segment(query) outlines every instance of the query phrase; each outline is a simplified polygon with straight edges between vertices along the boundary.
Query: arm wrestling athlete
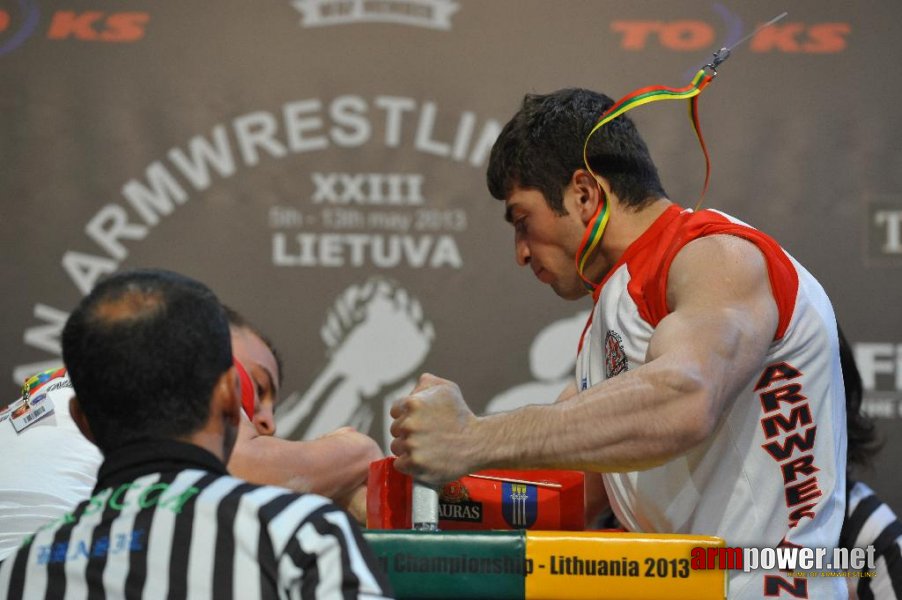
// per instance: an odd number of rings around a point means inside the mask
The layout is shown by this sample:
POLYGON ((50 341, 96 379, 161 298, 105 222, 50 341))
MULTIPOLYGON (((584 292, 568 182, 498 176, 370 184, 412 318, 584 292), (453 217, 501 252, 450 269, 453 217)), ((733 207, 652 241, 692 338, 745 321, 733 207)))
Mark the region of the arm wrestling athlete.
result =
POLYGON ((228 464, 229 471, 253 483, 282 486, 300 492, 313 492, 330 498, 353 515, 358 522, 366 522, 366 485, 370 462, 383 458, 382 450, 372 438, 349 427, 343 427, 312 440, 290 440, 274 437, 276 430, 274 412, 282 379, 281 360, 271 343, 234 310, 225 308, 229 320, 234 357, 245 367, 255 386, 255 403, 253 420, 242 418, 234 451, 228 464))
MULTIPOLYGON (((591 293, 596 305, 579 346, 576 379, 555 402, 477 418, 467 406, 456 383, 425 374, 411 394, 392 406, 396 468, 434 485, 486 468, 563 468, 603 473, 606 492, 619 521, 632 531, 718 535, 730 545, 835 547, 842 519, 844 499, 845 418, 835 319, 829 300, 816 280, 768 236, 721 212, 684 210, 667 198, 647 149, 631 121, 621 115, 591 138, 587 155, 596 177, 584 167, 582 143, 612 99, 586 90, 563 90, 547 95, 529 95, 494 145, 487 174, 490 192, 505 203, 506 219, 514 225, 516 258, 561 297, 572 301, 591 293), (587 287, 577 267, 583 244, 605 201, 610 217, 600 243, 585 261, 583 277, 598 284, 587 287)), ((731 588, 738 598, 783 589, 843 593, 831 582, 731 572, 731 588)))

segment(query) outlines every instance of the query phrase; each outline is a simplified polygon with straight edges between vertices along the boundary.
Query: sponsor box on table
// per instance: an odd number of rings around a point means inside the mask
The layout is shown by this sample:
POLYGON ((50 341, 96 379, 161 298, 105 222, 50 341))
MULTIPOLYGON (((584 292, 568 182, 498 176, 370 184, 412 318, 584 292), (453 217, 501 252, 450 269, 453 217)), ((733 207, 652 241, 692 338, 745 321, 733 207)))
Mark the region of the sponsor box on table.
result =
MULTIPOLYGON (((576 471, 538 470, 487 470, 465 476, 447 484, 439 491, 439 529, 445 530, 527 529, 579 531, 585 528, 584 501, 584 474, 576 471)), ((367 527, 377 529, 409 529, 411 525, 412 478, 397 471, 393 466, 394 456, 371 463, 368 484, 367 513, 367 527)))

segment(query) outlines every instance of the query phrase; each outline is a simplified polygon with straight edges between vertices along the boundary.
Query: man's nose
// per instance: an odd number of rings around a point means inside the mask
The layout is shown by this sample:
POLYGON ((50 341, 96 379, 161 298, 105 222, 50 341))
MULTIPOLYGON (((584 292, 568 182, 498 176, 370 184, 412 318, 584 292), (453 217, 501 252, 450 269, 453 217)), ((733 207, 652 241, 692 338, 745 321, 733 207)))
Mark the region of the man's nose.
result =
POLYGON ((515 241, 515 254, 518 265, 525 266, 530 263, 530 254, 528 244, 524 240, 520 239, 515 241))
POLYGON ((261 407, 260 410, 256 411, 253 420, 255 427, 260 435, 274 435, 276 427, 272 410, 268 407, 261 407))

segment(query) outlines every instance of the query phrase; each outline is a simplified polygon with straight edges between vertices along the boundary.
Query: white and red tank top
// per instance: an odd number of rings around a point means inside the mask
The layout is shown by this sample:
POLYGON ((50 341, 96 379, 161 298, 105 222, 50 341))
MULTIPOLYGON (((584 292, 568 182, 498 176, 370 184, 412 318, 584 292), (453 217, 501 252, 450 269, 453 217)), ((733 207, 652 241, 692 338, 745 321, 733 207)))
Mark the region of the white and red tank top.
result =
MULTIPOLYGON (((580 345, 575 376, 581 390, 644 364, 654 327, 670 312, 666 300, 667 276, 674 257, 690 241, 708 235, 734 235, 753 242, 764 255, 780 319, 764 363, 738 396, 728 402, 716 431, 706 442, 661 466, 644 471, 604 474, 605 485, 615 514, 630 531, 714 535, 724 538, 728 546, 771 547, 786 545, 833 548, 837 543, 844 512, 846 429, 844 390, 838 353, 837 326, 831 304, 820 284, 770 237, 733 218, 711 209, 695 212, 672 205, 627 250, 601 283, 591 319, 580 345)), ((842 594, 840 578, 810 578, 804 583, 780 573, 732 573, 730 597, 767 597, 775 588, 778 597, 794 597, 784 592, 788 585, 814 599, 819 592, 842 594)))

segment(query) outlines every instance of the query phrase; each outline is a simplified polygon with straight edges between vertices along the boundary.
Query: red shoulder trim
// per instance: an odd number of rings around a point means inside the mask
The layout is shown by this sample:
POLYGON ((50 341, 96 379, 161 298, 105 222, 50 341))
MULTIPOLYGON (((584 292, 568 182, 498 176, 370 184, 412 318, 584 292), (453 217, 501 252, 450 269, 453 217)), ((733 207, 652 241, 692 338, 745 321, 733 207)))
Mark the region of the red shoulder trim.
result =
MULTIPOLYGON (((693 212, 687 210, 681 212, 657 233, 654 247, 628 261, 630 276, 628 291, 638 308, 640 316, 654 328, 671 311, 666 302, 667 279, 670 267, 677 253, 689 242, 705 236, 726 234, 743 238, 755 244, 765 257, 772 293, 778 308, 779 318, 774 340, 779 340, 784 336, 791 320, 798 292, 798 274, 789 257, 773 238, 751 227, 731 221, 722 214, 709 210, 693 212)), ((649 229, 640 239, 646 238, 649 229)))

